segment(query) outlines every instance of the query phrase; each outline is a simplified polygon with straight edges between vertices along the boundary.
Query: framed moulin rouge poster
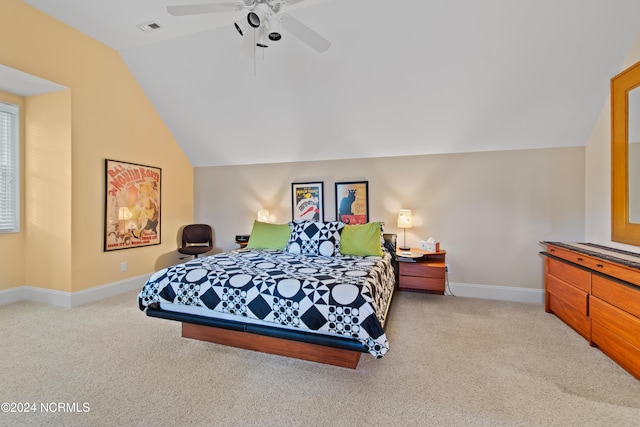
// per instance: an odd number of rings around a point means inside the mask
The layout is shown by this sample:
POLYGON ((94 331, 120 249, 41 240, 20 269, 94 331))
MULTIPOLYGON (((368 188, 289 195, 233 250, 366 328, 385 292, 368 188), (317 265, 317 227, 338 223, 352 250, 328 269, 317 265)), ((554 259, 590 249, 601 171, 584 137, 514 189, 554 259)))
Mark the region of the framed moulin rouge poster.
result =
POLYGON ((105 168, 106 188, 106 208, 104 238, 104 251, 109 251, 161 244, 161 168, 107 159, 105 168))

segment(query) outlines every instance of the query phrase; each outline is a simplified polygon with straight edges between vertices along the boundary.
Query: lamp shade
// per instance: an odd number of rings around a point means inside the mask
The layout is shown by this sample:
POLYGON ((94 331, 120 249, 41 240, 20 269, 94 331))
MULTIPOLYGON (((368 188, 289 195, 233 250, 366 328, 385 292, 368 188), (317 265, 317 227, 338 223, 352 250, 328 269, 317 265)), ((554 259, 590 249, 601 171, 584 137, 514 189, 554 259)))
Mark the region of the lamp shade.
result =
POLYGON ((397 225, 398 228, 411 228, 412 226, 412 214, 411 210, 403 209, 402 208, 399 212, 398 216, 397 225))
POLYGON ((263 222, 268 222, 269 218, 269 211, 267 210, 259 210, 258 213, 258 221, 263 222))

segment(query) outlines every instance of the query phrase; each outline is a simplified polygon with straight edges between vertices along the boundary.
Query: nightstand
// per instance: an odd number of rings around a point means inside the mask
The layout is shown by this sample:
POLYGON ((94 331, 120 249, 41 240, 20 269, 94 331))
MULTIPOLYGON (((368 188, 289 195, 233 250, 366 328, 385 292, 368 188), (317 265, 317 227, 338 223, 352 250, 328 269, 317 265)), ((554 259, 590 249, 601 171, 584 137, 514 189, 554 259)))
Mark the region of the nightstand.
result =
POLYGON ((401 290, 414 290, 437 294, 444 295, 446 283, 446 264, 445 259, 446 251, 441 250, 436 252, 426 252, 416 248, 410 248, 411 255, 407 255, 405 251, 398 250, 396 254, 398 270, 398 282, 397 287, 401 290))

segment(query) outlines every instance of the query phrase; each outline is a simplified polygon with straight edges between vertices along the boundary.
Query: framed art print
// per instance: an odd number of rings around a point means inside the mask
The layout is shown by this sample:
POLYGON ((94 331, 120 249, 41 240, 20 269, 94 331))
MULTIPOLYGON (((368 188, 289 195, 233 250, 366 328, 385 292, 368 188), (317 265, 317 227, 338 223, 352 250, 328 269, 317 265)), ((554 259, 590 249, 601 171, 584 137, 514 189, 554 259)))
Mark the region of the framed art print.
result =
POLYGON ((292 183, 292 216, 293 220, 303 220, 324 221, 324 207, 323 182, 311 182, 307 183, 292 183))
POLYGON ((106 208, 104 236, 104 250, 109 251, 161 244, 161 168, 107 159, 105 167, 106 195, 106 208))
POLYGON ((335 183, 336 211, 336 219, 347 224, 362 224, 367 223, 369 214, 368 209, 368 181, 359 181, 357 182, 339 182, 335 183))

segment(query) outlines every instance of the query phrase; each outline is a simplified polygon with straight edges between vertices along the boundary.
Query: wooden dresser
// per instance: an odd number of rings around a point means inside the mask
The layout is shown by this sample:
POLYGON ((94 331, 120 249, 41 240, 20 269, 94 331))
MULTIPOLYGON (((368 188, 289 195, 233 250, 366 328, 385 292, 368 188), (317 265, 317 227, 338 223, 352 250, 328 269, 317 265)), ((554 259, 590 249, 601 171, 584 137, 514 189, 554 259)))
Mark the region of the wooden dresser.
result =
POLYGON ((545 265, 545 310, 557 316, 587 340, 589 344, 598 348, 635 377, 640 380, 640 255, 629 252, 587 243, 541 242, 547 246, 545 265))

